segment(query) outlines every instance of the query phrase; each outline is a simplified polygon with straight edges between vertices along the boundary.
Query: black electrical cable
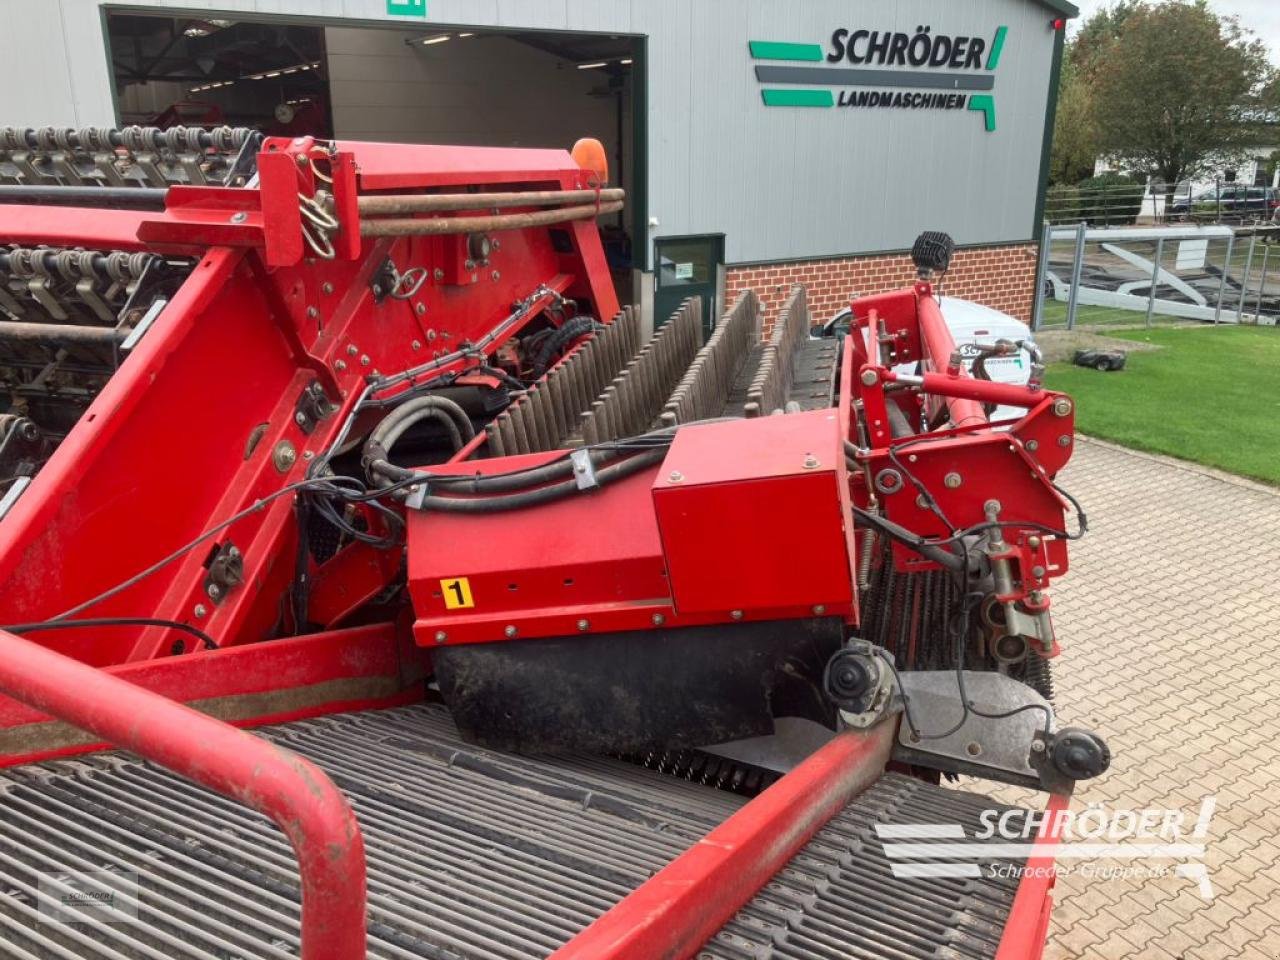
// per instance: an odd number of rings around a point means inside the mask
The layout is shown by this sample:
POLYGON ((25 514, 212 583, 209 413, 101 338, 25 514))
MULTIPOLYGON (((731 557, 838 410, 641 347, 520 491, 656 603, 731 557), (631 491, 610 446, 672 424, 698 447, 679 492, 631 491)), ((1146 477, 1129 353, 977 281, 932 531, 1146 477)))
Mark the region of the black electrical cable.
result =
MULTIPOLYGON (((961 729, 971 714, 987 719, 1003 719, 1033 710, 1040 710, 1045 714, 1044 735, 1050 735, 1053 716, 1052 710, 1044 704, 1034 703, 995 713, 980 710, 969 700, 964 681, 965 652, 969 640, 973 607, 982 600, 982 594, 967 594, 959 615, 964 619, 962 629, 955 631, 954 655, 957 685, 962 707, 962 716, 958 722, 942 733, 922 734, 911 714, 909 700, 892 656, 882 647, 874 646, 875 653, 889 664, 903 697, 904 717, 916 741, 944 739, 961 729)), ((889 522, 854 507, 855 514, 877 523, 866 523, 927 557, 919 548, 924 545, 940 546, 958 542, 963 552, 963 569, 968 570, 971 563, 968 537, 985 530, 1010 527, 1015 528, 1034 529, 1069 540, 1079 539, 1088 531, 1087 517, 1078 500, 1058 484, 1051 481, 1053 488, 1070 503, 1077 516, 1078 531, 1074 534, 1036 522, 990 521, 957 531, 947 538, 927 541, 912 537, 908 531, 893 524, 892 532, 887 526, 889 522), (907 536, 894 536, 900 532, 907 536)), ((915 485, 926 502, 937 505, 929 492, 919 480, 896 459, 892 446, 888 452, 891 459, 915 485)), ((845 449, 847 457, 856 455, 856 448, 846 440, 845 449)), ((949 529, 954 529, 941 512, 935 509, 935 513, 949 529)), ((918 441, 907 441, 901 448, 918 441)))
MULTIPOLYGON (((982 598, 982 594, 965 594, 965 601, 958 615, 962 618, 962 627, 952 631, 955 637, 953 648, 957 685, 962 708, 961 718, 950 728, 940 733, 922 734, 911 712, 909 698, 891 654, 884 647, 874 646, 873 651, 890 666, 903 698, 904 718, 916 741, 945 739, 960 730, 972 714, 987 719, 1003 719, 1033 710, 1040 710, 1045 714, 1044 735, 1050 735, 1053 716, 1052 710, 1044 704, 1036 703, 1026 704, 1007 711, 995 713, 980 710, 969 700, 964 681, 965 650, 969 641, 972 610, 982 598)), ((961 539, 966 569, 970 563, 968 543, 961 539)))
POLYGON ((937 438, 927 434, 914 439, 903 441, 895 446, 892 442, 885 448, 889 459, 894 465, 913 485, 929 510, 941 521, 947 530, 952 531, 956 529, 927 488, 899 459, 898 451, 925 441, 937 438))
MULTIPOLYGON (((128 589, 188 553, 193 549, 239 521, 261 510, 269 503, 285 495, 299 491, 325 492, 334 496, 365 502, 383 494, 367 495, 360 483, 352 478, 331 478, 331 480, 312 478, 291 483, 259 499, 249 506, 207 529, 198 536, 145 569, 107 590, 74 606, 52 618, 49 622, 61 622, 128 589), (340 486, 339 481, 356 484, 361 489, 354 494, 340 486)), ((403 527, 403 521, 395 511, 385 508, 389 516, 403 527)))
POLYGON ((390 487, 371 492, 366 490, 364 484, 355 477, 335 477, 314 481, 304 497, 320 516, 351 539, 381 549, 392 549, 401 545, 403 541, 404 521, 400 513, 380 502, 379 498, 392 492, 390 487), (383 536, 360 529, 347 522, 334 506, 332 501, 337 498, 350 502, 363 503, 383 517, 388 527, 388 534, 383 536))
POLYGON ((88 608, 115 596, 188 553, 194 548, 240 520, 261 510, 269 503, 285 495, 314 485, 317 481, 313 479, 304 479, 290 484, 259 499, 249 506, 206 530, 194 539, 180 547, 152 565, 113 587, 56 615, 51 621, 61 622, 88 608))
POLYGON ((136 617, 104 617, 78 620, 52 620, 12 625, 0 626, 0 630, 19 635, 28 633, 77 628, 84 628, 122 626, 155 626, 169 628, 190 634, 204 643, 206 649, 217 649, 218 645, 209 634, 192 625, 167 619, 136 617))

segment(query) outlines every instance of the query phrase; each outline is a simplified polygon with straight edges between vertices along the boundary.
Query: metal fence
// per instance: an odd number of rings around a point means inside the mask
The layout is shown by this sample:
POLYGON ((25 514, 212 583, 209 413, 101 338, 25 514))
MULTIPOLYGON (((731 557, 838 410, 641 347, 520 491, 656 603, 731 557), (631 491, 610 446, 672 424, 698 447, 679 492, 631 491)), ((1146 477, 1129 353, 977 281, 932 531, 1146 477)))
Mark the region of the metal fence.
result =
POLYGON ((1280 189, 1216 180, 1208 185, 1179 184, 1169 197, 1161 184, 1097 184, 1085 181, 1078 185, 1053 185, 1048 188, 1045 199, 1045 219, 1055 226, 1085 222, 1094 226, 1121 226, 1166 223, 1256 225, 1271 224, 1280 204, 1280 189))
POLYGON ((1280 238, 1274 230, 1213 225, 1169 225, 1124 228, 1091 226, 1082 222, 1070 227, 1044 224, 1033 329, 1074 328, 1078 326, 1138 326, 1174 322, 1247 323, 1274 325, 1280 320, 1280 238))

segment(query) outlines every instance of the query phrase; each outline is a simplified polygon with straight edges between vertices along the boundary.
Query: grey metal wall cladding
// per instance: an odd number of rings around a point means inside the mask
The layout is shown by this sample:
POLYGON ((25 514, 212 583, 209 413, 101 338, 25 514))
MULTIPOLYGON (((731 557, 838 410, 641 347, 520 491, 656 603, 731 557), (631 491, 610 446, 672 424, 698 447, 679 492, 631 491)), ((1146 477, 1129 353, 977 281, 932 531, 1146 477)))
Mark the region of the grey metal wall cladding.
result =
MULTIPOLYGON (((1051 9, 1035 0, 739 0, 428 0, 429 23, 633 34, 648 36, 648 143, 649 215, 658 221, 649 238, 723 231, 730 263, 906 248, 921 229, 945 229, 964 245, 1030 240, 1054 41, 1051 9), (926 25, 930 36, 981 38, 989 51, 998 26, 1008 27, 996 69, 938 67, 825 61, 835 29, 904 34, 910 40, 926 25), (775 83, 757 80, 755 66, 885 70, 903 74, 991 76, 996 129, 988 131, 983 112, 944 104, 911 88, 775 83), (752 40, 820 46, 821 59, 793 62, 753 59, 747 46, 752 40), (765 106, 764 88, 830 91, 831 106, 765 106)), ((9 26, 0 37, 0 113, 5 123, 77 126, 115 122, 100 11, 106 0, 8 0, 9 26)), ((131 5, 207 10, 207 15, 246 13, 374 21, 412 27, 419 19, 387 17, 385 0, 135 0, 131 5)))

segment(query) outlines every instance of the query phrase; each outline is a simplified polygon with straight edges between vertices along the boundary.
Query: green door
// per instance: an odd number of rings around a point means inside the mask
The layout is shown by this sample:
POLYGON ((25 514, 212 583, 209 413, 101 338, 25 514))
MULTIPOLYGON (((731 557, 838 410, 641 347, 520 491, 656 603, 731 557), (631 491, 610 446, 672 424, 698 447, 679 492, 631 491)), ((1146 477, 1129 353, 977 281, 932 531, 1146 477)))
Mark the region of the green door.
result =
POLYGON ((698 296, 702 297, 703 324, 705 333, 710 333, 720 305, 716 302, 719 270, 723 262, 724 234, 659 239, 655 241, 655 277, 654 322, 655 329, 659 328, 687 297, 698 296))

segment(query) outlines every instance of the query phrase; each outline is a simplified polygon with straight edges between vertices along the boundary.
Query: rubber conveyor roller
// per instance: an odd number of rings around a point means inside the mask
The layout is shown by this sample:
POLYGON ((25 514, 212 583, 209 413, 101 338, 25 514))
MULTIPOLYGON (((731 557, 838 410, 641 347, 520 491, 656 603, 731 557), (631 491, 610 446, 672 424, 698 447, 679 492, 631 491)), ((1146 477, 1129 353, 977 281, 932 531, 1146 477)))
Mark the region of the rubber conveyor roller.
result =
MULTIPOLYGON (((264 735, 316 761, 351 798, 364 831, 369 865, 370 957, 537 959, 550 953, 746 802, 743 798, 619 761, 589 757, 531 758, 482 752, 463 743, 442 706, 420 705, 295 722, 267 729, 264 735)), ((107 753, 0 771, 0 954, 26 958, 287 958, 297 952, 297 880, 292 853, 283 837, 266 819, 128 755, 107 753), (37 897, 41 877, 95 869, 138 877, 141 923, 41 923, 37 897)), ((971 830, 987 799, 890 774, 848 806, 698 954, 703 958, 880 957, 892 952, 893 957, 991 957, 1014 892, 1015 880, 894 880, 873 830, 874 822, 962 822, 971 830)))

